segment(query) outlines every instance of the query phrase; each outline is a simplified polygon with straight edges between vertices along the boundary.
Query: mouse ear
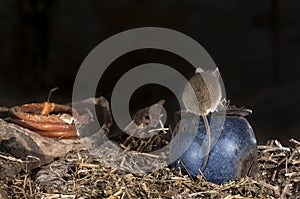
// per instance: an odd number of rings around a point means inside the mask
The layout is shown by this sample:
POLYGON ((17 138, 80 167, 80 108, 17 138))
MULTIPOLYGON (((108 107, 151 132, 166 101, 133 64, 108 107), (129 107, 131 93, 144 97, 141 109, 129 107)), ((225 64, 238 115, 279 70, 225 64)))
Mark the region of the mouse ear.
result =
POLYGON ((195 73, 195 74, 198 73, 203 73, 204 71, 202 68, 198 67, 197 66, 195 73))
POLYGON ((220 74, 219 69, 217 67, 213 72, 212 70, 212 75, 216 77, 217 78, 219 78, 220 74))

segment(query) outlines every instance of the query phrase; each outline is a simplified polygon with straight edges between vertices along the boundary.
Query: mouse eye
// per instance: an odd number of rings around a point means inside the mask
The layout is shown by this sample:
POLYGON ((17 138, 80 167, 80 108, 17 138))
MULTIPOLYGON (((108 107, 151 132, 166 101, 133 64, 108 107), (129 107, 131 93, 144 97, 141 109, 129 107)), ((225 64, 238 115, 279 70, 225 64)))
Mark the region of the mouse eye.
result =
POLYGON ((151 118, 148 114, 144 116, 143 119, 145 124, 148 125, 149 125, 151 121, 151 118))

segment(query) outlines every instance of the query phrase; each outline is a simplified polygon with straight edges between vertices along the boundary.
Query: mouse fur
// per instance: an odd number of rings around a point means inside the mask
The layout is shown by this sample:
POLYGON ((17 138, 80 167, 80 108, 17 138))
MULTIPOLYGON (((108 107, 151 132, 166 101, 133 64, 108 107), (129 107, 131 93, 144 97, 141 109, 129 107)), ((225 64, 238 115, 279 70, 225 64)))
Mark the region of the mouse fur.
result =
POLYGON ((204 72, 201 68, 197 68, 194 76, 189 80, 189 84, 186 85, 182 94, 182 100, 185 107, 188 111, 201 116, 206 115, 216 110, 221 100, 222 96, 221 86, 219 80, 219 76, 220 74, 218 68, 213 71, 204 72), (191 94, 194 90, 196 98, 191 94))

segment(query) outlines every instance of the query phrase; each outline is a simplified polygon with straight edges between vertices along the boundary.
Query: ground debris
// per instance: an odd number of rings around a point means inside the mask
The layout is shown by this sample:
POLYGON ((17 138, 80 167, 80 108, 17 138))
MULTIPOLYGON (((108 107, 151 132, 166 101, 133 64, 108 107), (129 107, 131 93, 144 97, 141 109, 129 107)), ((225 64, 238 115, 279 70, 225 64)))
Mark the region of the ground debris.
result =
MULTIPOLYGON (((258 145, 260 174, 252 178, 245 178, 222 185, 218 185, 205 181, 200 177, 196 181, 192 181, 188 176, 167 167, 140 176, 105 166, 89 156, 88 152, 84 150, 71 152, 66 157, 56 161, 49 165, 42 168, 38 171, 22 172, 15 178, 6 178, 0 182, 0 194, 5 195, 4 198, 110 198, 108 199, 125 198, 211 198, 300 198, 300 142, 291 138, 291 146, 282 146, 278 140, 271 140, 265 145, 258 145)), ((10 158, 6 158, 5 161, 16 161, 10 158)))

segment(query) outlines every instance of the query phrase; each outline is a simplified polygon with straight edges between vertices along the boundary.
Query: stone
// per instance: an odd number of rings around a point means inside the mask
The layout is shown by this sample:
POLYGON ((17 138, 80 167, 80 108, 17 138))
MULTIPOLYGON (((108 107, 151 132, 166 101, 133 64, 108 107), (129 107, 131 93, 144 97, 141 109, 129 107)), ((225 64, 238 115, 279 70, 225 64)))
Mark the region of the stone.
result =
POLYGON ((63 140, 50 138, 41 136, 34 132, 14 124, 7 122, 0 118, 0 152, 3 153, 8 154, 23 161, 21 165, 23 169, 30 170, 52 162, 57 158, 65 156, 69 151, 82 149, 84 147, 79 140, 63 140))

